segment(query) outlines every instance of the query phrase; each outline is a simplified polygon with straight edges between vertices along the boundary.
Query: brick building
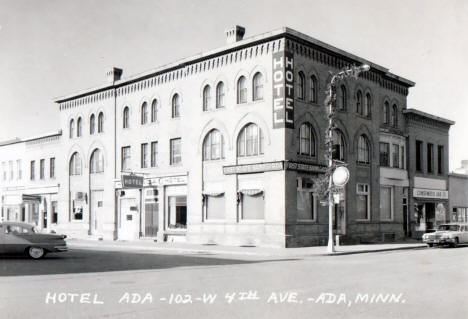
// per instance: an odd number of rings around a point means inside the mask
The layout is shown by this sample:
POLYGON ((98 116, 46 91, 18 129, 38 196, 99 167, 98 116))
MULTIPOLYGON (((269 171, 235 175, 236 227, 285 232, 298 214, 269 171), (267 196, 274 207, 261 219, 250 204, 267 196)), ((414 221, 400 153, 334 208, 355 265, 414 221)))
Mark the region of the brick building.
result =
MULTIPOLYGON (((44 145, 44 158, 54 157, 58 168, 56 198, 58 214, 55 222, 40 225, 76 236, 89 236, 128 240, 151 236, 160 240, 185 240, 196 243, 289 247, 325 244, 327 239, 328 217, 327 208, 320 205, 314 186, 326 167, 325 150, 326 111, 323 103, 330 74, 350 65, 370 64, 370 70, 355 79, 338 83, 336 128, 333 140, 335 158, 347 163, 351 175, 340 202, 335 205, 334 228, 344 242, 362 242, 388 240, 410 236, 414 219, 406 208, 413 203, 410 188, 419 187, 412 177, 413 139, 419 132, 412 123, 414 116, 421 116, 422 112, 407 110, 406 96, 414 83, 391 73, 385 68, 293 30, 285 28, 244 39, 244 28, 237 26, 226 31, 227 44, 223 47, 133 77, 121 78, 122 70, 114 68, 108 72, 108 82, 101 86, 65 96, 54 101, 59 105, 61 134, 56 136, 61 151, 44 145)), ((446 134, 441 142, 444 165, 448 162, 448 128, 451 122, 439 120, 446 134)), ((0 154, 11 153, 14 145, 28 142, 19 141, 0 146, 0 154)), ((10 180, 2 180, 2 195, 10 190, 10 180)), ((443 174, 434 179, 447 178, 447 168, 443 174)), ((3 218, 12 218, 2 209, 3 218)), ((38 168, 28 166, 29 173, 38 168)))

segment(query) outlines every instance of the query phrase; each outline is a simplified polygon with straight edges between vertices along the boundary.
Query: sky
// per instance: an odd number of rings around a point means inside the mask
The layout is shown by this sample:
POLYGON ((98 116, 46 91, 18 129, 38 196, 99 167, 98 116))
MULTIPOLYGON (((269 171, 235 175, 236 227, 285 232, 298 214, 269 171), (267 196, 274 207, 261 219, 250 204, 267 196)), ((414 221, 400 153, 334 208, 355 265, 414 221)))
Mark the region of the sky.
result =
POLYGON ((105 73, 112 65, 124 69, 123 77, 134 75, 180 59, 223 46, 225 42, 224 29, 237 24, 246 27, 245 38, 286 26, 388 68, 391 72, 416 82, 416 86, 410 89, 407 106, 457 122, 450 130, 450 171, 458 168, 462 159, 468 159, 468 90, 466 78, 468 69, 468 0, 396 0, 388 1, 362 0, 287 0, 229 0, 154 1, 144 0, 123 1, 115 0, 39 0, 0 0, 0 141, 47 133, 58 129, 58 106, 53 102, 54 98, 106 83, 105 73))

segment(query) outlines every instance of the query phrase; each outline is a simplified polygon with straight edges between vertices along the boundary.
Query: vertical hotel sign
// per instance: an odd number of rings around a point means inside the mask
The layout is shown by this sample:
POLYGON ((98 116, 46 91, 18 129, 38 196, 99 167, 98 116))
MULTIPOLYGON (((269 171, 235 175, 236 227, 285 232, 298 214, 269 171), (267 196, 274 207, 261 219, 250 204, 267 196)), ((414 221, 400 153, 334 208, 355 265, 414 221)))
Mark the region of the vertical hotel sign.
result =
POLYGON ((294 128, 294 66, 293 53, 283 51, 273 53, 273 82, 273 129, 282 128, 294 128))

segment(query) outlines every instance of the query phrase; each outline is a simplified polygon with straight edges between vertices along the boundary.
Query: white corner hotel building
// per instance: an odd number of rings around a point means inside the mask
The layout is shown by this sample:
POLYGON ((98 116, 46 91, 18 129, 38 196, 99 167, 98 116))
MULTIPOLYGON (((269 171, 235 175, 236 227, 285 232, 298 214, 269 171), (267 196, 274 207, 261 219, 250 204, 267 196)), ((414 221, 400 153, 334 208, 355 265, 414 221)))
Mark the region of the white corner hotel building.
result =
MULTIPOLYGON (((323 102, 328 71, 335 72, 346 66, 367 63, 381 77, 398 84, 399 95, 395 94, 404 106, 407 92, 401 88, 412 86, 411 82, 391 74, 384 68, 288 28, 284 28, 245 39, 243 27, 236 26, 226 31, 227 43, 224 47, 170 64, 133 77, 122 78, 122 69, 114 68, 107 73, 107 84, 56 99, 60 115, 59 131, 26 139, 9 141, 0 145, 2 218, 36 223, 39 227, 67 234, 72 237, 132 240, 141 238, 209 244, 270 246, 285 247, 324 243, 328 222, 327 208, 320 206, 311 186, 326 166, 323 141, 326 124, 323 102), (296 79, 298 69, 306 73, 307 85, 300 83, 298 92, 296 79), (293 94, 307 95, 307 103, 298 102, 293 94)), ((343 152, 345 145, 340 139, 336 146, 343 152)), ((361 83, 371 83, 369 79, 360 78, 361 83)))

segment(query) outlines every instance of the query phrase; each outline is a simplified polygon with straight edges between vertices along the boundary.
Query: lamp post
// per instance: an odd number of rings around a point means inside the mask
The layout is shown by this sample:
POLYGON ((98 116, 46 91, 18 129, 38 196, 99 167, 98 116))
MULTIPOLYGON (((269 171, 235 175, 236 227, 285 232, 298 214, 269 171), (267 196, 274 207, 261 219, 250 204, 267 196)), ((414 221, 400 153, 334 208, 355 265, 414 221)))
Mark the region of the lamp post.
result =
POLYGON ((333 140, 334 120, 334 103, 336 99, 336 94, 335 85, 338 80, 342 80, 348 77, 352 77, 357 78, 360 73, 370 70, 370 66, 366 64, 348 67, 333 75, 327 87, 327 95, 325 101, 325 105, 328 111, 328 119, 327 138, 326 143, 328 147, 326 156, 328 161, 328 167, 327 171, 328 179, 328 185, 327 189, 329 214, 329 228, 327 252, 332 253, 334 252, 333 234, 333 223, 332 225, 333 217, 333 174, 334 169, 333 150, 333 140))

